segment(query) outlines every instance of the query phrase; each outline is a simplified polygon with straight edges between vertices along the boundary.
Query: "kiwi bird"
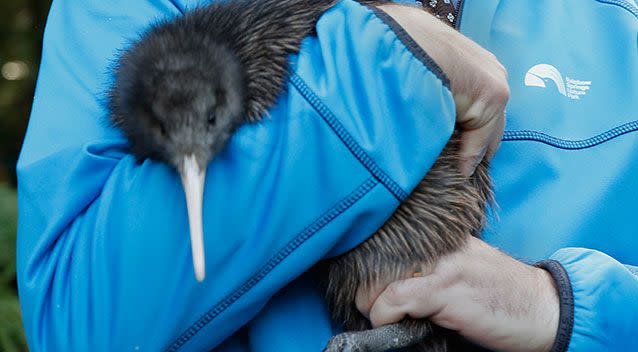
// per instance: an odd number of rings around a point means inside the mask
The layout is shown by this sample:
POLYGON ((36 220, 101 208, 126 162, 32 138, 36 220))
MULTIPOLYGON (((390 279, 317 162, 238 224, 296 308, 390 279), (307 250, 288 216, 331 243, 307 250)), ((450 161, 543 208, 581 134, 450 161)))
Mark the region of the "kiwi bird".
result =
MULTIPOLYGON (((186 197, 195 275, 200 282, 204 278, 202 207, 206 167, 223 149, 236 129, 246 123, 258 122, 284 90, 288 71, 288 56, 297 52, 304 37, 311 34, 320 15, 333 5, 335 0, 234 0, 218 2, 187 12, 182 16, 154 25, 119 56, 114 72, 114 83, 109 93, 110 120, 128 138, 131 150, 139 161, 150 158, 169 164, 179 172, 186 197)), ((486 163, 481 164, 472 178, 463 177, 458 168, 458 139, 454 136, 428 174, 388 221, 369 239, 348 253, 318 265, 333 318, 344 325, 348 332, 335 336, 326 347, 326 351, 382 351, 410 346, 415 350, 444 351, 455 341, 451 333, 438 329, 425 320, 407 321, 376 329, 370 329, 370 323, 355 308, 356 293, 425 271, 443 255, 461 248, 468 236, 479 234, 483 226, 485 209, 491 198, 491 188, 486 163)), ((361 1, 367 5, 388 3, 380 1, 361 1)))
POLYGON ((203 195, 207 164, 223 150, 235 130, 245 123, 257 122, 275 102, 284 89, 287 76, 289 55, 298 52, 302 39, 312 32, 320 15, 333 5, 334 0, 234 0, 221 1, 187 12, 182 16, 155 24, 119 56, 114 68, 114 82, 108 94, 108 105, 111 123, 127 137, 132 152, 139 161, 150 158, 169 164, 179 172, 186 197, 194 268, 197 280, 202 281, 205 276, 202 215, 203 195))

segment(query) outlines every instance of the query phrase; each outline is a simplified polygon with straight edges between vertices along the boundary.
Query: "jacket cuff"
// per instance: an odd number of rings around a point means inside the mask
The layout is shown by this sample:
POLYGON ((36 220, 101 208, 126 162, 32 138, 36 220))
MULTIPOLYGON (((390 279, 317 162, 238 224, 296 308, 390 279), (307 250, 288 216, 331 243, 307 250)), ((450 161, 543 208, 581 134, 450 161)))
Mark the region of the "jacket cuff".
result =
POLYGON ((560 326, 554 351, 638 351, 638 341, 635 330, 638 313, 638 279, 630 269, 605 253, 585 248, 563 248, 552 255, 549 262, 554 264, 539 263, 538 266, 543 267, 551 273, 556 281, 561 300, 560 326))
POLYGON ((550 352, 564 352, 568 349, 573 330, 574 322, 574 299, 572 287, 566 270, 557 260, 544 260, 534 265, 549 272, 554 280, 558 291, 560 308, 559 319, 559 323, 555 341, 550 352))

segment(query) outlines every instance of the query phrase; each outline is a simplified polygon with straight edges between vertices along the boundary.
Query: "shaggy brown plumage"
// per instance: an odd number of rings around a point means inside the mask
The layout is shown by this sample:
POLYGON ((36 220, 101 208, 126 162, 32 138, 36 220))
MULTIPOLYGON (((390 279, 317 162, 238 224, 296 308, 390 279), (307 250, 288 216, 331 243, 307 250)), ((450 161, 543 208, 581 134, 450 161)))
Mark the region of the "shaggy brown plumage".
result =
MULTIPOLYGON (((491 182, 487 172, 487 163, 481 163, 472 177, 464 177, 458 169, 458 137, 453 137, 426 176, 383 226, 374 235, 350 252, 322 264, 321 272, 326 283, 326 295, 333 316, 348 331, 370 330, 370 323, 357 309, 354 302, 357 290, 383 286, 393 281, 409 278, 420 272, 427 273, 441 256, 460 249, 470 236, 479 236, 484 226, 486 208, 492 199, 491 182)), ((373 349, 361 347, 361 351, 383 351, 389 348, 403 347, 427 337, 423 342, 413 347, 412 351, 447 351, 447 338, 453 334, 436 328, 426 320, 414 321, 410 320, 402 323, 403 328, 390 333, 380 330, 378 334, 387 335, 385 348, 373 349), (392 340, 397 333, 409 335, 393 344, 392 340)), ((334 339, 328 351, 342 351, 332 346, 346 344, 356 352, 356 346, 362 344, 361 338, 351 335, 345 335, 334 339)))
MULTIPOLYGON (((187 155, 194 155, 200 167, 205 167, 225 145, 233 131, 243 123, 257 121, 275 102, 284 89, 288 71, 288 57, 299 50, 302 39, 313 31, 318 18, 337 0, 224 0, 196 9, 170 21, 157 23, 121 56, 115 69, 115 81, 108 97, 112 121, 129 139, 133 153, 140 160, 150 157, 169 163, 181 172, 181 164, 187 155)), ((415 272, 428 269, 443 255, 460 248, 469 236, 478 235, 483 227, 485 207, 491 198, 491 190, 485 164, 481 164, 472 178, 464 178, 457 169, 458 141, 454 138, 428 174, 385 225, 369 239, 350 252, 325 264, 324 278, 327 282, 327 297, 336 320, 343 323, 347 330, 357 331, 369 328, 369 322, 355 309, 356 290, 412 276, 415 272)), ((418 348, 431 347, 430 351, 442 351, 446 349, 449 333, 439 331, 426 321, 410 321, 384 328, 353 335, 339 335, 328 350, 335 351, 357 350, 380 351, 412 344, 427 338, 418 348)), ((360 1, 369 5, 388 1, 360 1)))
POLYGON ((226 44, 237 54, 244 68, 246 85, 246 115, 251 122, 256 120, 275 104, 276 98, 283 92, 288 74, 288 65, 289 55, 298 52, 302 40, 314 31, 317 20, 328 9, 333 6, 337 0, 224 0, 191 13, 190 16, 195 22, 197 17, 208 18, 205 28, 218 38, 226 38, 226 44))
POLYGON ((201 167, 205 166, 224 148, 233 132, 244 123, 258 121, 276 101, 285 89, 290 55, 298 52, 302 40, 314 31, 317 20, 337 0, 222 0, 187 12, 183 15, 154 24, 118 58, 114 68, 114 82, 108 94, 108 104, 111 122, 124 133, 129 140, 133 154, 140 160, 151 158, 169 163, 179 169, 186 154, 193 154, 201 167))
MULTIPOLYGON (((464 177, 458 168, 459 138, 456 132, 429 172, 391 217, 373 236, 346 254, 322 264, 318 268, 326 289, 326 296, 334 319, 342 324, 348 333, 335 336, 329 343, 325 351, 330 352, 378 352, 401 348, 405 351, 415 352, 419 351, 440 352, 473 348, 454 333, 437 327, 426 320, 406 320, 400 323, 372 330, 369 321, 356 309, 355 300, 358 290, 366 291, 374 287, 383 287, 394 281, 412 277, 418 273, 427 273, 442 256, 462 248, 470 236, 480 236, 486 220, 485 212, 493 198, 491 181, 487 171, 488 163, 482 161, 471 178, 464 177)), ((383 0, 362 0, 363 5, 372 6, 389 3, 383 0)))

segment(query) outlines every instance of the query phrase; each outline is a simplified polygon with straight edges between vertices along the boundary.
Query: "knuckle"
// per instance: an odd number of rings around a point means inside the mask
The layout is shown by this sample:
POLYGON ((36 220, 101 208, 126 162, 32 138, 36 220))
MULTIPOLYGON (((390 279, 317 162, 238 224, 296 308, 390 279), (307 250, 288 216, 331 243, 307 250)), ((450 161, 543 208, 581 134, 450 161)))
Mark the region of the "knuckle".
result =
POLYGON ((504 80, 497 80, 492 86, 492 95, 495 102, 504 106, 509 100, 511 92, 508 84, 506 79, 504 80))
POLYGON ((384 295, 384 297, 388 302, 389 303, 394 304, 400 301, 404 295, 404 289, 400 282, 391 282, 387 287, 385 291, 386 291, 386 295, 384 295))
POLYGON ((399 305, 403 303, 411 296, 411 292, 414 291, 411 284, 407 281, 395 281, 388 285, 386 289, 386 295, 387 303, 394 305, 399 305))

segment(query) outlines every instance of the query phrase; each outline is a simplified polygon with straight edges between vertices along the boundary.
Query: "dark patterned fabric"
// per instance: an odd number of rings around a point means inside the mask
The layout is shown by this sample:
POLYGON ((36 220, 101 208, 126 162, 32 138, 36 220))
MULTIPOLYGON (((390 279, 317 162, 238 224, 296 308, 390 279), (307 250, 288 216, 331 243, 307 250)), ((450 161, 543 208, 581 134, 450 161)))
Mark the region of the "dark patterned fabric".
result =
POLYGON ((422 6, 438 18, 451 25, 454 23, 456 16, 456 11, 454 5, 451 0, 425 0, 421 1, 416 1, 422 6))

